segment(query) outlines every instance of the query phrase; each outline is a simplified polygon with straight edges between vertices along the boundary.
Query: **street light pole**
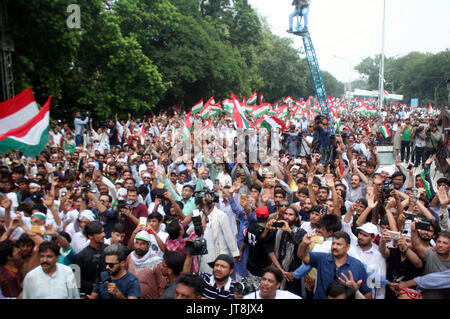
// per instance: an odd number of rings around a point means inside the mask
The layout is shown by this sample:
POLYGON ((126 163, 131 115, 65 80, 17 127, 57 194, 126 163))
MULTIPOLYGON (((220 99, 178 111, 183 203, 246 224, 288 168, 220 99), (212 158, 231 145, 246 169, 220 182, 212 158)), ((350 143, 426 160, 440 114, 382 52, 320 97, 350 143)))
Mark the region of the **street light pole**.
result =
POLYGON ((386 0, 384 0, 383 15, 382 36, 382 49, 380 65, 379 80, 379 87, 378 108, 378 112, 381 112, 382 105, 383 101, 384 89, 384 65, 385 53, 384 55, 385 49, 385 25, 386 5, 386 0))

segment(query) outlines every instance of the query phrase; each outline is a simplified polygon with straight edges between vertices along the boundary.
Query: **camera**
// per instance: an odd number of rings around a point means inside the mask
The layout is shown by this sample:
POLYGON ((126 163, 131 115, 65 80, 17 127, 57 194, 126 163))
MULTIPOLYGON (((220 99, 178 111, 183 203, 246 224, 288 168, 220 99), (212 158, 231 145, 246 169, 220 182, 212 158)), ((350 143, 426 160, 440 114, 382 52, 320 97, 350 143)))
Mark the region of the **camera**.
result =
POLYGON ((423 220, 421 221, 416 222, 416 228, 417 230, 421 230, 430 231, 431 229, 431 223, 429 221, 423 220))
POLYGON ((218 203, 219 201, 219 196, 213 191, 207 189, 205 190, 196 191, 194 192, 195 198, 195 205, 198 206, 202 206, 203 204, 203 199, 208 193, 213 199, 214 200, 206 199, 206 203, 208 206, 212 204, 213 203, 218 203))
POLYGON ((128 206, 127 201, 125 200, 118 200, 117 203, 117 207, 119 211, 128 206))
POLYGON ((284 225, 284 223, 280 222, 275 222, 271 225, 275 228, 282 228, 284 225))
POLYGON ((242 281, 244 282, 235 282, 234 284, 234 288, 233 293, 237 293, 239 294, 246 295, 250 293, 255 292, 257 289, 250 283, 246 281, 242 281))
POLYGON ((195 256, 200 255, 204 255, 208 253, 207 248, 207 244, 205 239, 201 237, 200 237, 191 241, 187 241, 185 247, 186 250, 190 255, 195 256))
POLYGON ((203 235, 203 229, 201 217, 199 210, 194 210, 193 213, 192 221, 194 225, 194 230, 198 237, 203 235))
POLYGON ((85 182, 83 183, 82 183, 80 187, 81 189, 81 194, 87 194, 91 189, 91 185, 89 183, 85 182))
POLYGON ((41 202, 41 198, 43 198, 43 195, 41 191, 38 191, 34 192, 30 194, 31 200, 35 203, 36 203, 40 204, 41 202))
POLYGON ((394 186, 392 182, 392 179, 388 178, 384 181, 384 184, 382 188, 382 190, 385 195, 389 195, 394 188, 394 186))

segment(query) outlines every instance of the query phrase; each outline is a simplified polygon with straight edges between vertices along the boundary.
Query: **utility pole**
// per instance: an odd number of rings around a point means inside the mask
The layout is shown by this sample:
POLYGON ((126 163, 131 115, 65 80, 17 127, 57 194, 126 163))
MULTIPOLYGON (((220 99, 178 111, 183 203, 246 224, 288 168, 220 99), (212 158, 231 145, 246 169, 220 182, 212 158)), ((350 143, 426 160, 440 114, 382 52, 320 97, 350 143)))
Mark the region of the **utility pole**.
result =
POLYGON ((12 52, 14 52, 14 47, 12 42, 6 38, 7 12, 6 3, 4 2, 0 7, 0 70, 2 90, 2 100, 6 100, 11 98, 15 95, 14 90, 13 72, 12 65, 12 52))
POLYGON ((384 88, 384 73, 385 45, 385 26, 386 6, 386 0, 384 0, 383 13, 382 37, 382 49, 380 65, 379 78, 379 86, 378 107, 378 112, 381 112, 382 104, 383 106, 384 88))

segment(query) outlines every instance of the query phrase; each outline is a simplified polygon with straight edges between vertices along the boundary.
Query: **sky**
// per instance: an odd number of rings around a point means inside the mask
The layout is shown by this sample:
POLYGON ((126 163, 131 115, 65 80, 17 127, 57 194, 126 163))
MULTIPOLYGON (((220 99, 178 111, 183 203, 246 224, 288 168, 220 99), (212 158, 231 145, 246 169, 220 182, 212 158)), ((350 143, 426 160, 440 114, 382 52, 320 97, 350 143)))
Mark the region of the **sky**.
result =
MULTIPOLYGON (((315 49, 320 68, 329 72, 341 82, 346 82, 360 78, 359 73, 352 69, 367 56, 373 57, 382 52, 382 32, 384 0, 311 0, 308 29, 315 49)), ((413 51, 436 53, 450 49, 450 0, 386 0, 386 15, 385 56, 390 57, 401 57, 413 51)), ((292 0, 247 0, 250 4, 268 23, 273 33, 281 37, 292 38, 294 47, 303 50, 303 42, 301 37, 287 33, 289 18, 289 14, 293 11, 292 0)))

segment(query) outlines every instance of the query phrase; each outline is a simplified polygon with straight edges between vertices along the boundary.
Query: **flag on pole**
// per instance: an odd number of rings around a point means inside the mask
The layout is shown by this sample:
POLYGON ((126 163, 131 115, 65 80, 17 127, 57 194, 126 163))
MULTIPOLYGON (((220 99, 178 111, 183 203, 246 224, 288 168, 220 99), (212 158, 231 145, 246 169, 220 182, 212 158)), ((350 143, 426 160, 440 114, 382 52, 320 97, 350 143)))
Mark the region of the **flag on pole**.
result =
POLYGON ((430 103, 429 102, 428 112, 430 115, 433 111, 432 104, 430 103))
POLYGON ((0 135, 23 124, 30 120, 34 117, 39 113, 39 109, 33 95, 31 87, 22 92, 10 99, 0 103, 0 135))
POLYGON ((270 110, 270 105, 269 103, 265 103, 263 104, 258 106, 254 106, 253 109, 253 114, 255 118, 259 118, 260 117, 264 114, 268 113, 270 110))
POLYGON ((388 102, 390 98, 390 97, 389 93, 385 90, 384 91, 384 98, 385 102, 388 102))
POLYGON ((421 181, 426 192, 427 198, 430 200, 432 196, 431 190, 430 189, 430 185, 428 181, 426 181, 425 176, 429 171, 430 170, 422 170, 421 174, 420 172, 421 181))
POLYGON ((252 95, 251 95, 247 101, 247 105, 251 106, 256 104, 258 95, 255 90, 252 95))
POLYGON ((278 127, 280 127, 282 131, 288 130, 285 124, 281 120, 274 116, 271 116, 265 115, 259 119, 255 124, 255 127, 259 129, 261 128, 265 128, 269 130, 269 131, 274 130, 278 127))
POLYGON ((389 129, 387 124, 385 124, 381 126, 380 130, 382 134, 385 139, 391 136, 391 133, 389 129))
POLYGON ((233 93, 231 93, 231 95, 233 99, 234 104, 233 109, 233 119, 236 127, 239 128, 250 128, 250 125, 244 114, 244 112, 241 107, 238 99, 235 97, 233 93))
POLYGON ((49 111, 51 96, 50 96, 47 101, 41 109, 35 116, 28 120, 19 120, 15 123, 16 127, 0 135, 0 154, 3 154, 12 150, 18 150, 30 157, 34 157, 40 154, 49 140, 49 131, 50 109, 49 111))

